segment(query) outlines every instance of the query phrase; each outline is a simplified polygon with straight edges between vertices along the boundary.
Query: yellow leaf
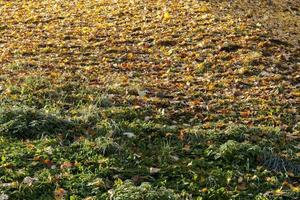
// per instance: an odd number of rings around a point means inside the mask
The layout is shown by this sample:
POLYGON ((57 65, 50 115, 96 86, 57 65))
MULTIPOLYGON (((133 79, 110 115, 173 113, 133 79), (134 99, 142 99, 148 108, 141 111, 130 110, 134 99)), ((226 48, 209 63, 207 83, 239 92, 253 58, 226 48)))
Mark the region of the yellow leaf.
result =
POLYGON ((291 94, 296 97, 300 97, 300 90, 298 90, 296 89, 292 91, 291 94))
POLYGON ((86 184, 89 186, 94 186, 102 188, 105 188, 105 183, 102 179, 98 178, 96 178, 93 182, 86 184))
POLYGON ((213 83, 209 83, 211 84, 208 84, 207 90, 209 90, 210 91, 215 89, 215 84, 213 83))
POLYGON ((206 122, 208 123, 203 124, 203 126, 201 126, 205 129, 208 129, 212 127, 210 123, 206 122))
POLYGON ((127 56, 129 60, 132 60, 134 56, 133 53, 129 53, 127 56))
POLYGON ((35 147, 35 145, 31 143, 28 143, 27 142, 26 147, 30 149, 34 149, 35 147))
POLYGON ((292 185, 289 185, 289 186, 293 192, 300 193, 300 187, 299 186, 297 187, 296 185, 296 187, 292 185))
POLYGON ((172 17, 171 16, 169 12, 165 12, 163 18, 164 20, 168 20, 172 17))
POLYGON ((207 6, 205 5, 204 5, 199 8, 199 12, 208 12, 209 10, 207 6))
POLYGON ((238 72, 238 73, 242 75, 248 72, 249 72, 249 68, 247 67, 243 67, 239 69, 238 72))
POLYGON ((283 189, 276 189, 274 192, 275 195, 280 196, 284 194, 285 193, 281 190, 283 189))

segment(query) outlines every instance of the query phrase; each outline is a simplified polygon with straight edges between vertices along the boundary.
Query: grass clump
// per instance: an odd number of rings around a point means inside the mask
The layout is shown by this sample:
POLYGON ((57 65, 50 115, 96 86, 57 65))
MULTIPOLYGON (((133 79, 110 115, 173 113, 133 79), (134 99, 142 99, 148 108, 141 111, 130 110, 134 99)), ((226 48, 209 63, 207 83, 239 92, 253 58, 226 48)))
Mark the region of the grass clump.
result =
POLYGON ((215 159, 219 159, 220 158, 230 162, 231 161, 235 161, 239 160, 244 161, 246 157, 247 158, 253 158, 255 159, 257 155, 261 152, 259 146, 254 145, 247 143, 239 143, 233 140, 228 140, 227 142, 223 144, 216 150, 215 155, 215 159))
POLYGON ((0 134, 7 137, 21 139, 33 139, 48 135, 48 136, 62 134, 67 135, 71 135, 75 127, 76 126, 74 122, 58 118, 58 117, 40 112, 33 109, 23 108, 16 108, 12 109, 4 109, 0 110, 0 134))
POLYGON ((165 187, 154 188, 150 183, 145 182, 140 185, 141 186, 136 186, 130 181, 126 181, 123 183, 119 184, 112 190, 111 191, 111 196, 110 198, 114 200, 137 200, 135 199, 144 200, 156 200, 160 199, 165 200, 169 200, 167 199, 174 200, 179 199, 177 195, 175 194, 173 190, 165 188, 165 187))

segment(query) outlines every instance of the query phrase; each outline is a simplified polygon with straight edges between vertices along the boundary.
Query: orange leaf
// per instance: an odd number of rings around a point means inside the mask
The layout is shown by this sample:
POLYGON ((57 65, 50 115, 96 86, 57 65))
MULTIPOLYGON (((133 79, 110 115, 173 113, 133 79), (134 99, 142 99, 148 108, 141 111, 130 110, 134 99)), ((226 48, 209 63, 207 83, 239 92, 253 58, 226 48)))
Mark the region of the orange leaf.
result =
POLYGON ((244 118, 248 118, 250 116, 251 112, 249 110, 247 111, 240 112, 240 116, 244 118))
POLYGON ((67 193, 66 190, 65 190, 62 188, 57 188, 54 192, 55 198, 56 200, 60 200, 64 199, 64 197, 66 194, 67 193))
POLYGON ((51 160, 47 159, 43 160, 41 160, 42 163, 48 165, 46 166, 50 167, 54 164, 53 163, 51 160))
POLYGON ((70 168, 70 167, 74 166, 73 163, 69 162, 63 162, 65 163, 61 164, 60 168, 62 169, 66 168, 70 168))

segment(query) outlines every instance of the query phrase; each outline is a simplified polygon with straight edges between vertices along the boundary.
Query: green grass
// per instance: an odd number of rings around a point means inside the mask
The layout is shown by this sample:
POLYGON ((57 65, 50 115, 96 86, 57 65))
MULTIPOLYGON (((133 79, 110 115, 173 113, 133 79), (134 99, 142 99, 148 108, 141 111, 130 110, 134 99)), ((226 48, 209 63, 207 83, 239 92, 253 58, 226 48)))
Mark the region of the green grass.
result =
MULTIPOLYGON (((256 127, 236 126, 230 127, 223 131, 208 131, 195 126, 185 129, 184 139, 177 136, 179 131, 178 126, 168 125, 162 120, 144 121, 142 117, 147 111, 120 109, 109 109, 102 113, 93 112, 87 121, 84 115, 76 118, 76 122, 67 121, 61 117, 57 117, 40 113, 32 109, 16 108, 1 112, 1 141, 0 145, 2 154, 1 161, 1 190, 14 199, 31 199, 38 198, 49 199, 54 198, 54 190, 58 188, 65 188, 67 198, 79 199, 89 196, 98 199, 105 199, 112 195, 116 199, 172 199, 193 198, 216 199, 239 198, 248 199, 257 198, 266 191, 273 191, 284 186, 281 184, 287 180, 286 173, 294 173, 293 176, 300 176, 299 171, 294 171, 287 165, 296 165, 291 161, 276 164, 274 157, 285 151, 292 150, 294 146, 282 143, 284 139, 279 129, 267 127, 256 127), (31 184, 23 182, 26 177, 33 177, 38 179, 31 184), (130 138, 122 133, 131 132, 135 137, 130 138), (151 172, 150 168, 160 169, 151 172), (7 186, 3 183, 11 183, 7 186)), ((289 197, 296 197, 298 193, 289 191, 289 197)), ((290 154, 295 159, 296 155, 290 154)))

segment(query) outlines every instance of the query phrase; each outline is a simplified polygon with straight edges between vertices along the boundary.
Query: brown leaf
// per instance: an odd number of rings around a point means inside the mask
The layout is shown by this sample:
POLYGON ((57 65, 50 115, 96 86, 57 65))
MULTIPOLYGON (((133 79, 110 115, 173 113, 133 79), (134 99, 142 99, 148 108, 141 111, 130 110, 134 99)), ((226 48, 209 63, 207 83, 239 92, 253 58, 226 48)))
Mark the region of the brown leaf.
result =
POLYGON ((244 118, 248 118, 250 116, 251 112, 249 110, 247 111, 240 112, 240 116, 244 118))
POLYGON ((67 193, 67 191, 62 188, 57 188, 54 192, 55 200, 63 200, 65 196, 67 193))
POLYGON ((46 167, 50 167, 54 164, 53 163, 51 160, 47 159, 43 160, 42 158, 40 161, 44 164, 48 166, 46 167))
POLYGON ((69 162, 63 162, 65 163, 61 164, 60 168, 62 169, 69 168, 74 166, 73 163, 69 162))
POLYGON ((237 186, 237 189, 241 191, 244 190, 248 189, 247 188, 247 186, 245 182, 241 182, 243 183, 239 183, 237 186))

